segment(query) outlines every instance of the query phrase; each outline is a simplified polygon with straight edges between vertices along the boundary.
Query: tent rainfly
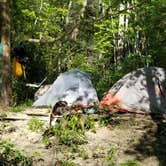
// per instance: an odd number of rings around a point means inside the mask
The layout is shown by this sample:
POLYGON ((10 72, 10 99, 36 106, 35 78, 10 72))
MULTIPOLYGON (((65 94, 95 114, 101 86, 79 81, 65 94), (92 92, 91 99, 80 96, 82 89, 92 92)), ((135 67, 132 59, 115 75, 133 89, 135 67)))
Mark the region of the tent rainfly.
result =
POLYGON ((68 104, 68 106, 75 105, 80 105, 84 106, 93 105, 98 103, 98 99, 97 94, 95 89, 94 89, 89 76, 88 74, 76 69, 72 70, 67 72, 61 73, 47 91, 41 96, 33 103, 33 106, 37 107, 40 106, 52 106, 52 107, 59 101, 66 101, 68 104))
POLYGON ((99 104, 100 107, 106 107, 107 109, 115 111, 128 112, 154 113, 165 114, 166 112, 166 70, 162 68, 156 67, 150 67, 148 68, 141 68, 128 74, 121 78, 118 82, 114 84, 110 90, 106 93, 105 94, 99 104))

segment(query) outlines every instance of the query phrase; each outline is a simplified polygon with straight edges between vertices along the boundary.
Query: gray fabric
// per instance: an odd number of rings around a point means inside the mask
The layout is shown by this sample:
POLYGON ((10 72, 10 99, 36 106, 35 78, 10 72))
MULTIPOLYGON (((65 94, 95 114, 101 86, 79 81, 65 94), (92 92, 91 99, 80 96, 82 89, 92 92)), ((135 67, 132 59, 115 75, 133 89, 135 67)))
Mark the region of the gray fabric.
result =
POLYGON ((76 104, 87 105, 91 104, 98 103, 98 99, 97 94, 91 82, 89 75, 77 69, 71 71, 60 74, 57 79, 56 79, 52 85, 46 92, 46 93, 33 103, 33 106, 43 106, 47 105, 54 106, 56 102, 61 101, 65 101, 69 104, 68 105, 76 104))
POLYGON ((116 83, 115 84, 109 91, 112 94, 116 95, 121 102, 124 108, 129 111, 138 110, 149 112, 166 113, 166 97, 165 99, 166 93, 166 72, 163 68, 155 67, 150 67, 148 68, 142 68, 132 72, 126 75, 116 83), (159 94, 158 92, 159 88, 159 85, 162 90, 163 94, 159 94))

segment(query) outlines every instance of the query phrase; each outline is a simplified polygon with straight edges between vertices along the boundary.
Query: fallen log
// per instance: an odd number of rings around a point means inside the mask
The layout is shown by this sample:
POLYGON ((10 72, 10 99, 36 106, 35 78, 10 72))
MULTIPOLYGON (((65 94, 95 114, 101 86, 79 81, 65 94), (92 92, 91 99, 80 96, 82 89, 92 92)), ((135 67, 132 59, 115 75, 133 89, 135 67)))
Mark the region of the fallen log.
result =
MULTIPOLYGON (((24 113, 26 114, 22 113, 14 113, 8 112, 10 113, 2 114, 0 116, 0 121, 7 120, 5 121, 9 120, 13 121, 22 120, 29 120, 33 118, 37 118, 42 121, 49 121, 49 114, 35 113, 24 113)), ((57 114, 56 118, 60 118, 63 116, 58 116, 57 114)))
MULTIPOLYGON (((25 120, 29 120, 35 118, 31 116, 27 116, 29 117, 0 117, 0 120, 3 121, 14 121, 25 120)), ((50 119, 47 117, 42 117, 37 119, 39 119, 39 120, 43 121, 47 121, 50 119)))

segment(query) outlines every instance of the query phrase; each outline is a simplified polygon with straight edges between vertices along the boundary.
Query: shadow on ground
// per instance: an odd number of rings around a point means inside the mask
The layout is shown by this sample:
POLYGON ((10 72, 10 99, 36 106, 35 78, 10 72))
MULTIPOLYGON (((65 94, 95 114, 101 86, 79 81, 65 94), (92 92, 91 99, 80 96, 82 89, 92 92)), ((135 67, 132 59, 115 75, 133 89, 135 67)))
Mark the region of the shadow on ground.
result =
POLYGON ((156 117, 152 116, 153 118, 154 123, 151 123, 145 126, 144 126, 143 130, 145 131, 144 135, 140 138, 138 143, 134 145, 132 144, 129 150, 126 151, 127 154, 136 156, 136 160, 141 161, 147 158, 154 156, 156 156, 159 162, 159 166, 165 166, 166 164, 166 125, 166 121, 163 119, 159 119, 156 117))
MULTIPOLYGON (((150 104, 150 108, 152 112, 151 117, 153 123, 151 124, 147 124, 143 130, 144 130, 144 134, 140 139, 138 143, 132 146, 130 150, 126 151, 126 153, 136 155, 136 159, 140 161, 153 156, 157 157, 159 164, 159 166, 165 166, 166 164, 166 120, 164 119, 164 115, 162 115, 158 116, 158 112, 163 111, 165 114, 165 103, 166 105, 165 89, 160 89, 162 93, 159 98, 156 94, 155 84, 153 78, 155 74, 156 80, 160 78, 160 73, 158 73, 158 71, 154 69, 155 70, 146 70, 145 74, 146 78, 147 85, 146 85, 149 97, 150 104), (158 108, 155 109, 155 106, 158 106, 158 108), (161 110, 158 109, 160 108, 161 110)), ((165 79, 158 83, 160 83, 159 88, 160 88, 160 85, 164 84, 165 86, 166 81, 165 79)), ((163 77, 166 78, 166 76, 163 77)))

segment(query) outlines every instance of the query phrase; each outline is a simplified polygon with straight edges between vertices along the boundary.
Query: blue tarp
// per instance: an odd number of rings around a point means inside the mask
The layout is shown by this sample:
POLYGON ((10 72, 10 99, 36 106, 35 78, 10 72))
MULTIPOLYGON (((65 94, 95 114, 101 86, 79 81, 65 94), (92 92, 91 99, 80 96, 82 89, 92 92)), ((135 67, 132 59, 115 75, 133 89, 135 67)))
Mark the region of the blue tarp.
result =
POLYGON ((2 44, 0 42, 0 55, 2 55, 2 44))

